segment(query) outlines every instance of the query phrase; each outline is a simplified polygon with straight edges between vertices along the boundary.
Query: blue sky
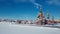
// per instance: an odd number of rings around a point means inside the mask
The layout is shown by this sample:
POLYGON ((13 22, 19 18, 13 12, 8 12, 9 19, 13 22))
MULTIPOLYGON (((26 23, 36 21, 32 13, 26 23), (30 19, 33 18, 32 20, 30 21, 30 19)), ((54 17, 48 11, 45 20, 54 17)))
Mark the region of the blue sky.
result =
POLYGON ((55 18, 55 19, 59 19, 60 17, 60 0, 0 0, 0 18, 3 19, 18 19, 25 20, 26 19, 31 20, 35 20, 40 10, 40 5, 42 5, 42 8, 45 16, 46 18, 46 14, 49 10, 50 15, 50 19, 51 19, 53 15, 55 18), (48 10, 48 11, 47 12, 47 10, 48 10))

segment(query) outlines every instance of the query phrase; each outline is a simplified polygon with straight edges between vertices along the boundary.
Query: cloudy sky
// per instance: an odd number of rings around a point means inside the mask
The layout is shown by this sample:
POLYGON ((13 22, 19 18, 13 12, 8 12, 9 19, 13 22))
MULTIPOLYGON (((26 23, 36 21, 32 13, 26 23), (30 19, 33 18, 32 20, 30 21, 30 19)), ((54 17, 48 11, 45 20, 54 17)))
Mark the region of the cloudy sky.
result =
POLYGON ((55 19, 59 19, 60 17, 59 13, 60 15, 60 0, 0 0, 0 19, 23 19, 23 20, 27 19, 32 20, 34 19, 35 20, 40 10, 40 5, 42 5, 42 8, 45 16, 46 18, 46 13, 49 12, 50 14, 50 19, 51 19, 53 15, 55 18, 55 19))

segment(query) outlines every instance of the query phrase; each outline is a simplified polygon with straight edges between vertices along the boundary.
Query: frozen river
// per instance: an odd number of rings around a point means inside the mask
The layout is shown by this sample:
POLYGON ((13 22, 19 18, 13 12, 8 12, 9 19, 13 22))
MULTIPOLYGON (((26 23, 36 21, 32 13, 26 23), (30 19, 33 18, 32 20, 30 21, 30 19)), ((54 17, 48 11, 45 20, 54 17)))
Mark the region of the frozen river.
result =
POLYGON ((60 34, 60 29, 59 28, 55 28, 45 27, 41 27, 33 26, 25 25, 21 25, 11 24, 7 22, 8 23, 4 22, 5 23, 1 22, 0 23, 0 34, 60 34))

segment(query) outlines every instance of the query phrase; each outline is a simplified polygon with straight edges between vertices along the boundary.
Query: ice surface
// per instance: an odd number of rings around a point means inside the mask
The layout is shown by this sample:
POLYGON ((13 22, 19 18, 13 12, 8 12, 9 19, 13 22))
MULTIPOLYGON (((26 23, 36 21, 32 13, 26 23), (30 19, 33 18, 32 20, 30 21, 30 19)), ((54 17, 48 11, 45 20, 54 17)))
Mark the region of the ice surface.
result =
POLYGON ((17 24, 12 24, 9 22, 0 22, 0 34, 60 34, 60 29, 56 28, 43 27, 39 27, 35 26, 26 25, 22 24, 24 25, 20 24, 19 25, 17 24))

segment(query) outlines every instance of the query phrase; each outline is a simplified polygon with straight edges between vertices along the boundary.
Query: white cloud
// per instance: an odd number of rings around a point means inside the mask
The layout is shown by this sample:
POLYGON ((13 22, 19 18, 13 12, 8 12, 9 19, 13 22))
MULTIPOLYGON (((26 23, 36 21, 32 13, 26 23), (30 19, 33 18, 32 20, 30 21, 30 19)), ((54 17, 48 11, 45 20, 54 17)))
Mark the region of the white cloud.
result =
POLYGON ((33 4, 35 5, 37 9, 40 7, 40 4, 36 3, 33 4))
POLYGON ((41 5, 35 2, 37 0, 15 0, 15 3, 24 2, 30 2, 34 4, 36 8, 39 8, 40 6, 41 5))
POLYGON ((36 6, 33 7, 36 7, 38 9, 40 6, 40 4, 36 3, 36 0, 28 0, 36 6))
POLYGON ((34 3, 35 5, 40 6, 40 4, 36 3, 34 3))
POLYGON ((13 1, 17 3, 22 2, 29 2, 34 3, 36 1, 34 0, 15 0, 13 1))
POLYGON ((49 4, 60 5, 60 0, 47 0, 45 1, 49 4))
POLYGON ((29 0, 30 2, 35 3, 35 0, 29 0))
POLYGON ((39 8, 40 6, 41 5, 35 2, 36 0, 0 0, 0 2, 4 2, 9 5, 10 4, 11 5, 11 3, 8 3, 10 2, 8 1, 12 2, 11 1, 16 4, 17 4, 21 2, 23 3, 28 2, 29 2, 35 5, 36 8, 39 8))
POLYGON ((28 1, 26 0, 14 0, 15 3, 24 2, 28 1))
POLYGON ((0 0, 0 2, 6 1, 4 2, 9 1, 11 1, 19 3, 20 2, 30 2, 34 3, 36 1, 34 0, 0 0))

